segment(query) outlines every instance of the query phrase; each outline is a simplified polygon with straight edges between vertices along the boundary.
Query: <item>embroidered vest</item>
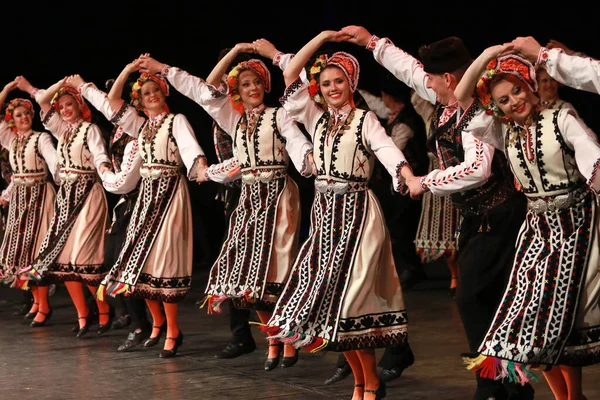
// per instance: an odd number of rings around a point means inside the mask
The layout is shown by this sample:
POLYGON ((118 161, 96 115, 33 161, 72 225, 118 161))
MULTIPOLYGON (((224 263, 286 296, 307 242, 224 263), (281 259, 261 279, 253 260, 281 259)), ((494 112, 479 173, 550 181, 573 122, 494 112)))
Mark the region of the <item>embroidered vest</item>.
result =
POLYGON ((248 132, 246 115, 243 114, 236 127, 234 139, 234 152, 240 164, 241 170, 270 167, 275 167, 282 168, 287 167, 289 161, 289 157, 285 148, 285 139, 278 130, 276 117, 278 108, 266 107, 257 118, 255 126, 254 132, 248 132))
POLYGON ((47 171, 47 166, 39 148, 39 141, 42 134, 41 132, 31 132, 30 134, 22 138, 20 144, 18 136, 13 140, 10 151, 10 164, 13 174, 22 174, 41 173, 47 171))
POLYGON ((535 131, 531 133, 531 145, 533 153, 533 160, 527 159, 526 147, 527 135, 525 129, 512 122, 508 124, 505 140, 506 154, 511 161, 511 165, 515 176, 521 185, 525 194, 529 196, 554 196, 568 192, 585 185, 586 180, 577 168, 574 151, 566 142, 562 133, 559 129, 558 120, 560 109, 547 109, 539 113, 535 119, 535 131))
MULTIPOLYGON (((507 160, 500 151, 495 151, 492 163, 492 172, 487 182, 478 187, 461 192, 451 194, 454 206, 465 215, 479 215, 485 213, 508 198, 518 193, 515 188, 512 174, 509 169, 507 160)), ((443 169, 457 165, 464 161, 464 151, 461 134, 475 113, 474 107, 462 118, 460 126, 456 126, 454 117, 450 118, 444 125, 438 126, 439 119, 443 112, 444 108, 443 104, 437 103, 434 109, 434 113, 431 124, 431 130, 433 134, 429 142, 429 148, 433 147, 433 152, 436 153, 434 139, 439 147, 440 160, 443 169)))
POLYGON ((58 142, 57 151, 58 164, 63 168, 93 171, 95 170, 94 159, 93 155, 90 150, 87 141, 87 135, 92 124, 83 120, 71 133, 62 135, 58 142))

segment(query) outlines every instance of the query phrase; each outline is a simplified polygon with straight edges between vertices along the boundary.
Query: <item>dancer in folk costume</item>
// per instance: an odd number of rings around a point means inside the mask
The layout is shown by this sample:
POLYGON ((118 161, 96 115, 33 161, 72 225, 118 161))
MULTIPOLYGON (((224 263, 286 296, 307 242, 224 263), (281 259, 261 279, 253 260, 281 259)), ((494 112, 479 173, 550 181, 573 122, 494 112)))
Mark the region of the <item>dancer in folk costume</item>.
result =
POLYGON ((515 260, 507 289, 493 321, 479 349, 480 356, 466 360, 469 367, 483 376, 525 383, 532 377, 529 368, 541 368, 556 399, 584 400, 582 389, 582 366, 600 363, 600 272, 598 268, 600 248, 598 200, 597 195, 600 185, 596 178, 600 162, 600 146, 594 133, 569 109, 546 109, 538 103, 535 67, 522 57, 513 54, 503 55, 512 48, 512 44, 489 47, 479 56, 467 71, 455 93, 463 106, 476 108, 479 103, 485 108, 469 124, 468 129, 505 152, 513 172, 528 200, 528 211, 517 241, 515 260), (477 103, 471 100, 475 92, 477 103))
MULTIPOLYGON (((105 144, 100 128, 91 122, 91 111, 77 90, 64 85, 66 77, 45 90, 37 90, 25 78, 19 77, 18 87, 33 96, 41 107, 44 126, 58 139, 57 153, 60 184, 55 203, 53 219, 37 256, 32 265, 24 270, 31 279, 38 280, 44 277, 64 283, 77 310, 79 326, 77 337, 85 336, 91 325, 91 314, 85 299, 83 284, 87 286, 90 291, 95 292, 106 273, 107 268, 103 263, 103 258, 104 234, 106 227, 108 214, 106 197, 97 175, 104 169, 110 168, 110 161, 107 155, 105 144)), ((110 328, 109 313, 110 307, 105 301, 97 300, 99 315, 98 334, 103 333, 110 328)))
MULTIPOLYGON (((14 285, 26 290, 30 289, 33 296, 33 306, 25 318, 32 317, 31 327, 42 327, 53 314, 48 302, 49 283, 45 280, 38 282, 33 281, 26 285, 27 281, 19 278, 18 271, 31 265, 40 248, 49 226, 54 210, 55 190, 51 180, 56 175, 56 151, 51 136, 46 132, 37 132, 32 130, 34 111, 33 104, 28 99, 16 98, 8 102, 4 117, 0 122, 0 144, 9 151, 9 159, 12 171, 12 177, 8 196, 9 206, 4 237, 0 250, 0 274, 12 280, 14 285)), ((0 94, 0 105, 4 102, 9 92, 17 88, 18 78, 6 85, 0 94)))
POLYGON ((140 188, 127 230, 126 238, 119 257, 99 288, 98 296, 124 293, 144 298, 153 318, 153 327, 151 335, 144 343, 145 348, 158 344, 165 324, 167 335, 160 358, 174 357, 183 342, 183 335, 177 323, 178 303, 183 299, 191 287, 192 271, 192 217, 189 191, 183 170, 187 169, 187 177, 191 180, 197 179, 199 167, 206 166, 205 156, 185 115, 171 113, 165 101, 169 93, 169 87, 165 79, 158 75, 142 73, 132 86, 132 106, 123 101, 121 97, 123 88, 129 76, 140 69, 142 59, 138 58, 126 66, 115 81, 108 95, 110 106, 114 113, 111 122, 122 127, 125 132, 138 140, 138 157, 142 158, 140 188), (142 111, 146 116, 141 116, 137 111, 142 111))
POLYGON ((407 339, 407 318, 399 279, 394 265, 390 238, 380 204, 368 186, 376 156, 392 176, 395 190, 401 189, 400 178, 412 178, 412 172, 404 156, 387 134, 374 113, 356 108, 352 99, 358 83, 359 66, 355 57, 339 51, 329 57, 321 54, 309 68, 309 84, 303 83, 300 74, 308 60, 326 41, 338 41, 342 39, 337 32, 324 31, 307 43, 296 55, 283 72, 287 88, 281 102, 292 118, 303 124, 318 147, 314 156, 315 196, 312 209, 310 234, 300 250, 289 280, 278 302, 273 316, 265 328, 275 338, 310 351, 326 350, 343 351, 351 366, 355 381, 353 399, 372 399, 385 397, 385 387, 378 377, 374 349, 399 344, 407 339))
MULTIPOLYGON (((135 203, 137 199, 141 180, 140 171, 142 164, 142 158, 138 156, 139 145, 137 139, 125 133, 121 126, 115 125, 109 140, 109 153, 112 163, 112 170, 105 170, 101 177, 106 191, 120 195, 112 211, 112 221, 106 233, 105 242, 105 264, 112 266, 118 258, 126 238, 127 229, 135 203)), ((128 338, 118 347, 117 351, 126 351, 140 344, 150 336, 152 325, 147 317, 145 300, 136 296, 118 295, 123 297, 123 305, 126 309, 127 315, 132 321, 128 338)), ((106 93, 97 88, 93 83, 84 81, 80 75, 73 75, 68 78, 66 83, 80 92, 84 98, 105 116, 109 120, 115 115, 111 107, 106 93)))
MULTIPOLYGON (((217 311, 223 299, 231 298, 237 307, 254 308, 263 324, 268 321, 289 274, 297 250, 300 224, 300 199, 297 184, 286 174, 290 158, 301 174, 310 176, 312 157, 312 145, 283 108, 264 106, 264 93, 270 90, 270 73, 263 61, 252 59, 238 63, 227 75, 227 87, 220 86, 228 67, 239 54, 255 52, 252 44, 240 43, 233 47, 217 64, 205 82, 177 68, 168 66, 148 57, 145 65, 151 73, 160 69, 175 88, 201 105, 224 131, 233 137, 233 158, 208 168, 203 178, 219 182, 241 177, 242 187, 238 205, 230 217, 227 237, 211 270, 206 291, 209 312, 217 311)), ((282 344, 272 339, 269 348, 269 355, 264 367, 266 371, 278 366, 282 344)), ((288 345, 283 351, 282 367, 292 366, 298 359, 296 348, 288 345)))
MULTIPOLYGON (((457 255, 458 251, 457 236, 457 231, 460 224, 460 213, 453 205, 451 196, 437 196, 427 190, 422 196, 422 206, 419 223, 415 239, 415 246, 423 264, 432 263, 439 259, 443 258, 448 266, 451 274, 449 293, 451 297, 455 295, 458 282, 458 272, 457 255)), ((431 120, 433 116, 434 106, 428 101, 418 95, 416 91, 411 90, 411 102, 417 113, 421 116, 425 123, 427 138, 430 150, 428 154, 429 161, 428 172, 441 169, 435 151, 435 140, 431 126, 431 120)))

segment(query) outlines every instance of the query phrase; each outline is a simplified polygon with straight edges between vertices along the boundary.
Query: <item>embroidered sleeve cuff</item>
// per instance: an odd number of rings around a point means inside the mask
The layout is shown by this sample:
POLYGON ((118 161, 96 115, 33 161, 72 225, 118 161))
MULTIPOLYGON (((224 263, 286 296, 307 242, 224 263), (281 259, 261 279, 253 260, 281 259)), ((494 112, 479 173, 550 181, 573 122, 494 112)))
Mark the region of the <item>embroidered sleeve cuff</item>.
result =
POLYGON ((396 175, 398 183, 397 188, 396 186, 396 191, 403 195, 405 195, 409 193, 409 189, 405 182, 403 177, 401 173, 402 169, 405 167, 411 168, 409 163, 405 161, 401 161, 396 167, 396 175))
POLYGON ((117 124, 123 116, 129 106, 127 102, 124 101, 121 107, 113 116, 110 120, 111 123, 113 124, 117 124))
POLYGON ((168 74, 171 67, 168 65, 166 63, 160 72, 160 75, 165 78, 166 78, 168 74))
POLYGON ((274 66, 280 67, 279 66, 279 64, 284 53, 280 51, 278 51, 275 55, 272 62, 274 66))
POLYGON ((538 57, 536 63, 536 65, 543 66, 545 65, 549 57, 549 49, 545 47, 541 47, 539 53, 538 52, 538 57))
POLYGON ((199 166, 199 162, 202 158, 206 161, 206 157, 204 154, 201 154, 197 155, 193 162, 188 174, 188 179, 193 181, 197 179, 197 174, 199 166))
POLYGON ((378 36, 374 35, 370 38, 370 39, 366 46, 366 49, 370 51, 374 51, 377 44, 377 43, 380 39, 378 36))
POLYGON ((600 188, 596 188, 595 185, 598 172, 600 168, 600 159, 597 159, 593 166, 592 175, 587 183, 589 188, 595 193, 598 194, 600 193, 600 188))
POLYGON ((419 179, 419 183, 421 187, 421 188, 424 192, 428 192, 430 190, 428 185, 427 184, 426 180, 427 176, 423 176, 419 179))
POLYGON ((310 150, 307 150, 304 156, 302 167, 302 169, 299 173, 304 177, 310 177, 313 173, 313 167, 312 163, 309 162, 309 155, 313 153, 313 149, 308 149, 310 150))

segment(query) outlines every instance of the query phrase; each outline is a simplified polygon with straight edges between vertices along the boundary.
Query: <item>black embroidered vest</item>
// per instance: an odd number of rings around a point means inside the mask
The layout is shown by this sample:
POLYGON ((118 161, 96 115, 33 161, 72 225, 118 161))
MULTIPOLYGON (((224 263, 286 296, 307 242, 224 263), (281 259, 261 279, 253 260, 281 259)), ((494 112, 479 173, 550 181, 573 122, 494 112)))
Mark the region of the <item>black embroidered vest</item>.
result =
MULTIPOLYGON (((504 155, 499 151, 495 151, 492 163, 492 172, 487 182, 480 186, 475 188, 452 194, 452 200, 455 207, 465 215, 478 215, 483 214, 506 200, 510 197, 518 194, 514 185, 514 179, 504 155)), ((457 165, 464 161, 464 151, 461 133, 475 114, 476 108, 472 107, 462 119, 459 126, 455 126, 455 118, 451 117, 444 125, 438 127, 438 121, 445 108, 442 104, 437 103, 434 109, 431 129, 434 133, 428 143, 430 150, 435 154, 439 154, 444 169, 457 165), (435 140, 440 150, 436 151, 435 140)))

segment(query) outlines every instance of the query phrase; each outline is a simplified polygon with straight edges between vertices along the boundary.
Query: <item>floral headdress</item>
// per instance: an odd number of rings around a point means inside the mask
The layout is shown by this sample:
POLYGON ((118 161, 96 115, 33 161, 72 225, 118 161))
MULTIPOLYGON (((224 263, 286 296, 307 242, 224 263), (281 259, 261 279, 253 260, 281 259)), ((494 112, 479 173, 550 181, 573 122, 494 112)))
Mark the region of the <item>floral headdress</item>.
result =
POLYGON ((271 86, 270 71, 262 61, 257 59, 251 59, 249 60, 238 63, 227 75, 227 83, 229 87, 229 97, 234 109, 241 113, 244 113, 244 109, 238 89, 238 82, 240 73, 247 70, 251 70, 256 73, 263 83, 266 93, 270 92, 271 86))
POLYGON ((26 99, 19 98, 15 98, 9 102, 6 108, 5 112, 5 116, 4 118, 7 123, 8 127, 12 129, 16 134, 17 129, 13 117, 14 110, 19 106, 26 106, 33 114, 33 106, 32 102, 26 99))
POLYGON ((88 122, 91 122, 91 111, 89 107, 79 92, 75 89, 69 86, 62 86, 54 95, 51 101, 51 105, 58 113, 59 109, 59 105, 58 100, 61 96, 66 95, 70 95, 75 99, 79 106, 83 119, 88 122))
POLYGON ((353 93, 357 90, 360 68, 357 59, 349 53, 339 51, 334 53, 331 57, 327 57, 324 53, 316 58, 309 71, 309 93, 315 102, 322 104, 325 104, 325 102, 319 93, 319 80, 320 74, 327 66, 336 66, 342 70, 348 79, 350 91, 353 93))
MULTIPOLYGON (((133 106, 139 111, 145 112, 144 106, 142 104, 141 95, 141 91, 142 87, 145 83, 149 81, 153 81, 157 83, 165 97, 168 97, 170 92, 168 83, 161 75, 142 73, 138 79, 133 83, 132 87, 131 96, 131 100, 130 104, 133 106)), ((169 113, 169 109, 165 102, 164 107, 165 112, 169 113)))
POLYGON ((502 74, 510 74, 515 76, 527 85, 532 92, 537 92, 538 88, 535 69, 531 63, 518 55, 510 54, 490 61, 486 67, 486 69, 479 81, 476 89, 480 104, 486 109, 486 113, 491 114, 499 118, 505 118, 505 115, 493 100, 491 96, 490 86, 495 76, 502 74))

